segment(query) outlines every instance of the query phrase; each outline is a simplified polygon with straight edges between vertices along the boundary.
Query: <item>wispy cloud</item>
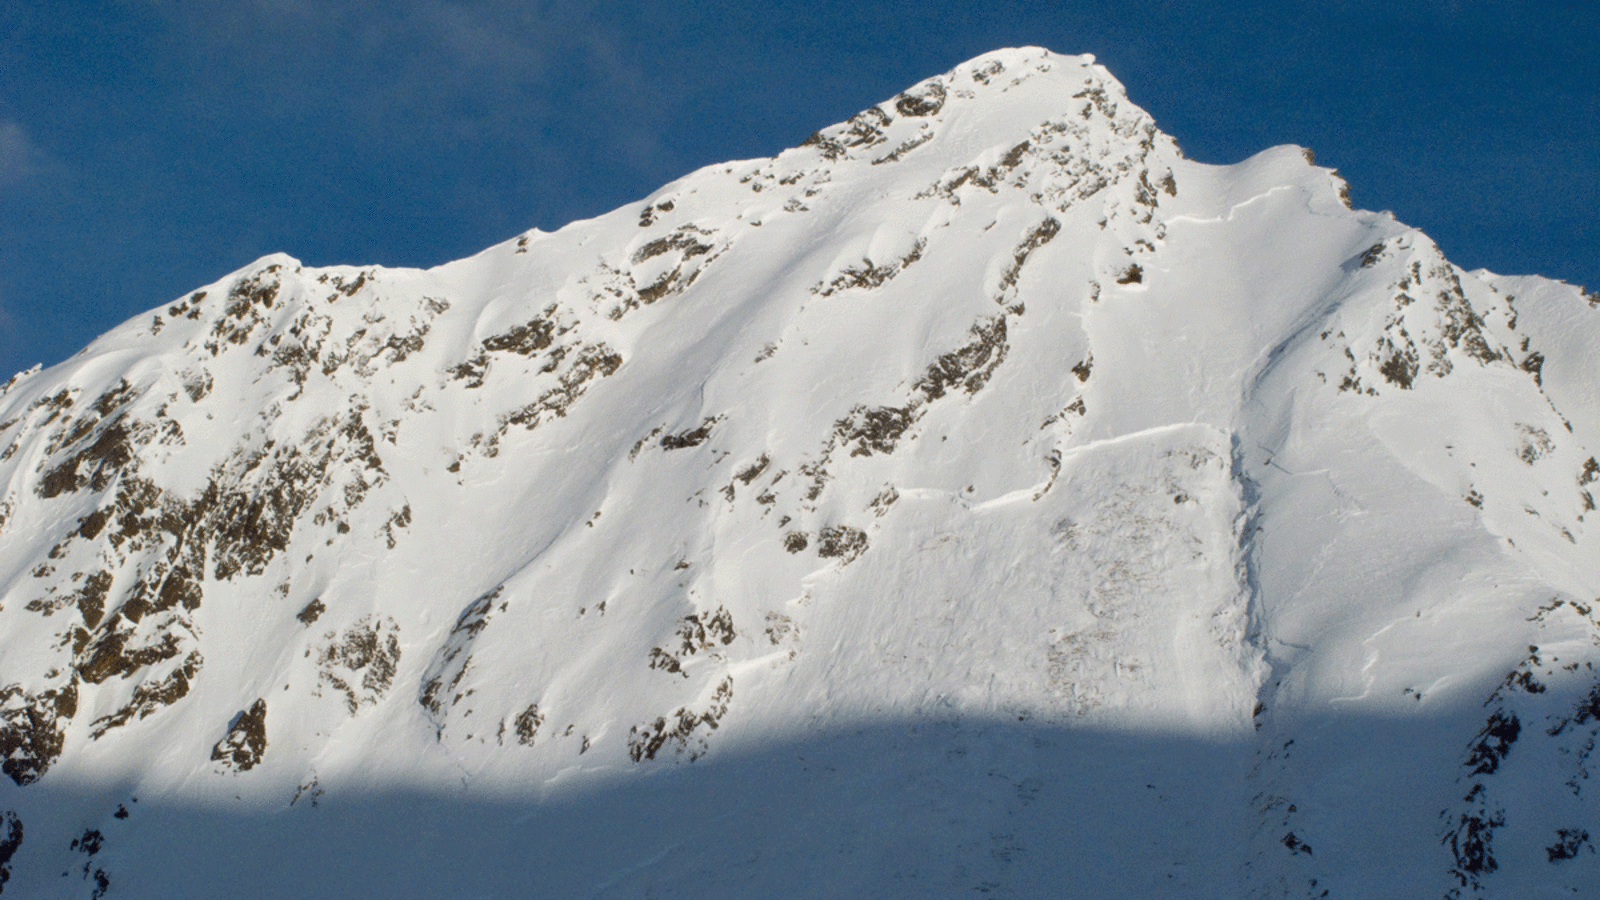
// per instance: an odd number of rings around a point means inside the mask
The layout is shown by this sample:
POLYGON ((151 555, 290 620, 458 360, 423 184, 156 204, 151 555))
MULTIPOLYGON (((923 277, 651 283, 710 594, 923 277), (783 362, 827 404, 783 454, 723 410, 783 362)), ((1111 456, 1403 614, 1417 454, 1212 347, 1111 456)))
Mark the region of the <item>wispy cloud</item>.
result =
POLYGON ((607 23, 586 5, 529 0, 389 0, 253 0, 198 9, 176 0, 141 0, 188 49, 225 66, 300 74, 315 70, 341 77, 368 76, 380 90, 364 99, 370 102, 408 97, 422 99, 469 85, 482 89, 497 86, 508 92, 565 77, 575 62, 592 71, 619 72, 627 63, 607 34, 607 23))
POLYGON ((627 50, 638 43, 625 16, 600 5, 540 0, 255 0, 197 8, 176 0, 139 0, 163 24, 176 51, 190 56, 196 69, 216 74, 200 89, 231 92, 240 80, 249 80, 269 112, 292 117, 313 109, 337 120, 337 127, 364 132, 378 140, 397 135, 409 141, 421 132, 464 139, 488 136, 539 155, 540 126, 560 117, 570 120, 575 104, 608 108, 614 114, 585 123, 585 139, 612 144, 621 156, 647 161, 660 149, 652 136, 672 113, 670 85, 659 84, 662 67, 627 50))
MULTIPOLYGON (((6 119, 0 119, 0 188, 18 185, 33 179, 50 167, 50 158, 36 146, 19 123, 6 119)), ((0 308, 0 317, 4 309, 0 308)))

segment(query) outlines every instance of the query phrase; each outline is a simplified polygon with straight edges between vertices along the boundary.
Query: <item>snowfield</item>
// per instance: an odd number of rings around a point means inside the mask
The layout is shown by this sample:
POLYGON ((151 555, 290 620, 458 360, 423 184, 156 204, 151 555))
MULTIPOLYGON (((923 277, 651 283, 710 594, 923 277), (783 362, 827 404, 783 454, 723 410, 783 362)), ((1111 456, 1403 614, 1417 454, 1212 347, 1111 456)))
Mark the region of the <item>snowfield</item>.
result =
POLYGON ((18 374, 0 392, 0 868, 0 888, 22 897, 835 897, 1508 898, 1600 895, 1600 808, 1588 780, 1600 722, 1600 542, 1588 533, 1600 487, 1600 297, 1556 281, 1458 270, 1426 236, 1384 214, 1349 209, 1341 179, 1297 147, 1275 147, 1230 167, 1190 162, 1094 60, 1027 48, 993 52, 919 84, 773 158, 710 166, 606 216, 520 237, 433 270, 306 266, 276 254, 117 328, 60 366, 18 374))

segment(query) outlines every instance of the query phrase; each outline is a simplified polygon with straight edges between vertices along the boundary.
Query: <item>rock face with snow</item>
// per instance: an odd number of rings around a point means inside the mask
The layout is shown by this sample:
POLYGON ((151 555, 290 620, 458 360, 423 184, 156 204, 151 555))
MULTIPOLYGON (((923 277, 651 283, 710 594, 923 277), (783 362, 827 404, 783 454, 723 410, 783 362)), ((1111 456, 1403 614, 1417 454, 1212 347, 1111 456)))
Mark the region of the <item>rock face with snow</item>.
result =
POLYGON ((1591 533, 1600 483, 1600 299, 1558 282, 1458 270, 1427 237, 1385 215, 1349 209, 1340 179, 1291 146, 1222 167, 1189 162, 1093 59, 1029 49, 994 52, 920 84, 779 156, 701 169, 631 206, 427 271, 312 267, 274 255, 113 331, 64 364, 15 376, 0 395, 0 881, 21 896, 663 896, 1507 897, 1600 889, 1598 784, 1588 784, 1600 719, 1600 538, 1591 533))

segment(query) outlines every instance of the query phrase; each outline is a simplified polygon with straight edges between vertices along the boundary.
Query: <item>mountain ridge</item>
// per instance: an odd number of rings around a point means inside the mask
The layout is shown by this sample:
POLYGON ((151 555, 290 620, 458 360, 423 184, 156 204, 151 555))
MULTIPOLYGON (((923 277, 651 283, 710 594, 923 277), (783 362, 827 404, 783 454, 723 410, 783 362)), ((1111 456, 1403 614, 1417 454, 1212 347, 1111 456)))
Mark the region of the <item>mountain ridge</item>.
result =
MULTIPOLYGON (((275 254, 107 334, 69 362, 13 378, 0 393, 1 750, 19 842, 0 865, 36 889, 80 865, 85 894, 159 894, 181 852, 131 806, 134 793, 178 810, 238 810, 326 875, 311 815, 401 789, 523 806, 630 787, 639 777, 832 734, 831 774, 774 776, 828 800, 797 814, 818 821, 842 804, 877 822, 848 766, 885 773, 879 754, 916 761, 888 782, 888 808, 929 810, 995 732, 997 787, 968 791, 952 822, 999 803, 1029 830, 971 845, 966 827, 880 824, 873 839, 822 831, 771 871, 719 821, 761 829, 773 810, 730 796, 682 842, 645 832, 623 841, 657 862, 632 866, 599 845, 559 883, 595 894, 688 893, 711 860, 764 879, 789 870, 894 894, 916 886, 1031 894, 1075 877, 1140 896, 1117 852, 1098 862, 1066 839, 1064 822, 1111 805, 1103 848, 1139 845, 1175 895, 1210 895, 1226 880, 1244 895, 1476 896, 1591 878, 1565 861, 1593 851, 1581 800, 1595 639, 1594 502, 1597 384, 1583 363, 1600 327, 1595 300, 1564 284, 1459 271, 1424 236, 1384 215, 1351 210, 1342 180, 1290 146, 1224 168, 1190 163, 1093 59, 1028 48, 986 54, 768 158, 706 167, 608 215, 511 240, 434 269, 321 268, 275 254), (1396 800, 1405 773, 1340 719, 1414 722, 1376 742, 1396 760, 1428 760, 1424 791, 1396 800), (1048 746, 1082 746, 1107 785, 1072 785, 1069 764, 1023 751, 1031 734, 1048 746), (1148 770, 1156 793, 1205 776, 1157 817, 1137 781, 1148 770), (1147 750, 1116 761, 1116 735, 1136 746, 1185 745, 1197 768, 1147 750), (31 801, 42 789, 115 784, 72 802, 31 801), (903 842, 945 847, 951 868, 899 853, 903 842), (759 861, 722 860, 727 840, 759 861)), ((388 890, 419 895, 495 881, 505 860, 408 885, 383 874, 392 856, 376 849, 354 865, 388 890)), ((329 816, 381 847, 400 828, 329 816)), ((203 840, 251 856, 265 874, 274 851, 203 840)), ((317 887, 284 874, 283 894, 317 887)))

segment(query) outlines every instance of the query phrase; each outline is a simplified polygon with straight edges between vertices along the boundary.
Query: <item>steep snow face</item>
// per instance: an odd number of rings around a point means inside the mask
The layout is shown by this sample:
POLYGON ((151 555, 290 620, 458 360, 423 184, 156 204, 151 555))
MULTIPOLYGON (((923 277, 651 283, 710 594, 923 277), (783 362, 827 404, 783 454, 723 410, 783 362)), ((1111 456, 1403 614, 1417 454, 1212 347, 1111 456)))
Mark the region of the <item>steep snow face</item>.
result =
POLYGON ((1223 168, 1190 163, 1091 58, 1027 49, 989 53, 828 129, 774 158, 708 167, 608 216, 518 238, 437 270, 313 269, 274 255, 115 330, 60 367, 17 375, 0 392, 0 742, 5 773, 0 880, 24 895, 209 896, 242 886, 263 895, 928 896, 1517 896, 1597 885, 1588 761, 1600 730, 1600 550, 1592 531, 1600 453, 1599 300, 1558 282, 1461 272, 1420 232, 1345 204, 1342 181, 1290 146, 1223 168))

